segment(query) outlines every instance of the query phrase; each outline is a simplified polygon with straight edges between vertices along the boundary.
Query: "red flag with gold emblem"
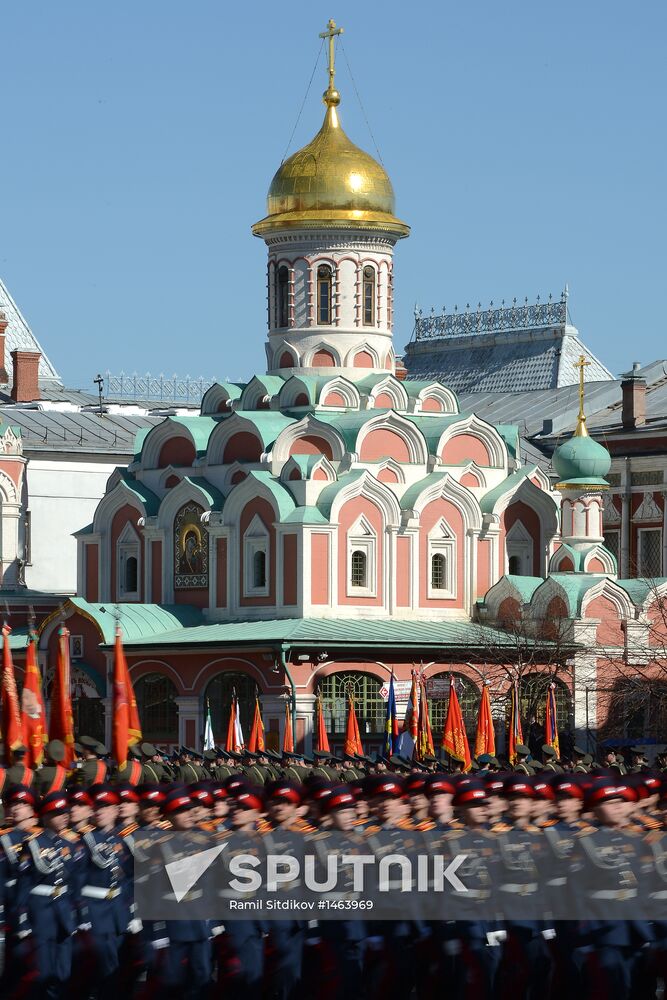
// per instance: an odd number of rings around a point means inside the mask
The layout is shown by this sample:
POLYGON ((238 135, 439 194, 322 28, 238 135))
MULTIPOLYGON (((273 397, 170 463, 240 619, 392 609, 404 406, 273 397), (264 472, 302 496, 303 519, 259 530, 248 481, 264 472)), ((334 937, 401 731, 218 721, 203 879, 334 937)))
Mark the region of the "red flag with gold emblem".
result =
POLYGON ((515 746, 523 744, 523 737, 520 712, 518 681, 516 680, 512 683, 511 694, 511 703, 508 748, 508 759, 513 766, 518 758, 515 746))
POLYGON ((330 753, 330 748, 324 715, 321 696, 319 694, 316 703, 316 750, 323 753, 330 753))
POLYGON ((126 768, 129 747, 139 742, 142 737, 138 711, 123 646, 120 625, 116 627, 113 674, 113 707, 112 740, 113 754, 119 769, 126 768))
POLYGON ((283 741, 283 753, 294 753, 294 737, 291 710, 289 699, 287 702, 286 700, 285 719, 283 741))
POLYGON ((363 754, 363 748, 362 744, 352 696, 349 696, 348 711, 344 749, 345 755, 350 756, 357 754, 363 754))
POLYGON ((427 756, 433 756, 435 755, 432 731, 430 723, 428 703, 426 688, 426 680, 423 675, 420 679, 420 691, 418 721, 417 754, 417 759, 422 760, 427 756))
POLYGON ((252 725, 248 743, 248 750, 252 753, 260 752, 265 750, 265 740, 264 727, 260 709, 259 700, 258 696, 256 695, 255 707, 252 725))
POLYGON ((36 649, 36 636, 31 629, 26 654, 25 678, 21 696, 21 716, 23 736, 23 742, 27 750, 26 759, 27 766, 32 767, 41 765, 44 757, 44 747, 48 739, 46 728, 46 717, 43 696, 41 675, 38 663, 36 649))
POLYGON ((1 699, 2 707, 2 735, 4 747, 4 759, 9 766, 12 762, 12 751, 23 745, 22 726, 18 694, 10 645, 9 636, 12 629, 6 624, 2 627, 3 645, 3 663, 1 699))
POLYGON ((447 715, 443 731, 441 746, 450 756, 464 764, 464 771, 468 771, 471 767, 471 757, 461 709, 456 690, 454 678, 450 677, 450 694, 447 715))
POLYGON ((228 752, 241 752, 245 747, 237 696, 234 689, 232 696, 225 749, 228 752))
POLYGON ((474 753, 475 758, 485 754, 495 756, 495 734, 492 717, 489 689, 488 685, 485 681, 483 685, 478 717, 474 753))
POLYGON ((550 746, 555 750, 557 757, 560 757, 559 741, 559 737, 557 725, 557 715, 555 691, 556 687, 554 682, 551 682, 548 689, 546 700, 545 723, 545 743, 550 746))
POLYGON ((71 699, 69 632, 63 624, 58 631, 58 640, 56 666, 51 696, 51 711, 49 731, 50 738, 59 740, 65 745, 65 756, 62 762, 64 767, 69 767, 73 758, 74 733, 73 728, 73 715, 71 699))
POLYGON ((412 670, 412 681, 410 694, 403 723, 402 732, 408 734, 414 746, 417 746, 418 732, 418 706, 417 677, 416 670, 412 670))

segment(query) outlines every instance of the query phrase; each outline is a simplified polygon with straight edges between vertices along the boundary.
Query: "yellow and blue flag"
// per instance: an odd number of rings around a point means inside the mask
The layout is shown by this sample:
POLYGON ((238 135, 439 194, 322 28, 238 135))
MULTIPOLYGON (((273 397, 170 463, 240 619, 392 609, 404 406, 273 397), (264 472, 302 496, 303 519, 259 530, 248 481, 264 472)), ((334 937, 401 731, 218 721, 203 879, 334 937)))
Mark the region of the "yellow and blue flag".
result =
POLYGON ((398 751, 399 736, 394 683, 394 676, 392 671, 390 680, 386 714, 385 737, 383 748, 384 756, 389 757, 398 751))

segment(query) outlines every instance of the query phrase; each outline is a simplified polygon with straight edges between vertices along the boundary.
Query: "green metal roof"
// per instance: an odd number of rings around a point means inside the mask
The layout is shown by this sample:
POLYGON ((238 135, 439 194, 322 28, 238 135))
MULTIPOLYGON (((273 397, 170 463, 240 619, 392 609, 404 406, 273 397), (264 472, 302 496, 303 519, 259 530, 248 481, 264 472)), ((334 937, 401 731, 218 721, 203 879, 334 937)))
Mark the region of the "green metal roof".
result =
POLYGON ((290 457, 289 462, 296 464, 304 480, 310 479, 311 474, 315 467, 321 460, 322 455, 295 455, 290 457))
POLYGON ((541 577, 534 577, 505 574, 504 578, 506 578, 519 593, 523 599, 523 603, 529 603, 533 595, 537 589, 545 580, 541 577))
POLYGON ((264 470, 254 470, 249 473, 244 482, 253 479, 259 483, 262 483, 271 493, 275 499, 281 521, 285 519, 294 509, 296 505, 291 493, 269 472, 264 470))
POLYGON ((560 585, 565 593, 568 606, 569 617, 578 617, 584 597, 589 590, 600 583, 600 581, 609 578, 604 574, 586 574, 552 573, 545 583, 551 578, 560 585))
MULTIPOLYGON (((559 555, 562 550, 568 554, 572 562, 573 568, 573 572, 581 573, 586 572, 584 568, 586 559, 591 551, 600 547, 596 544, 590 545, 583 549, 576 549, 564 542, 563 542, 558 550, 559 555)), ((615 569, 617 565, 616 557, 607 549, 604 549, 613 561, 615 569)))
POLYGON ((153 516, 157 515, 161 501, 156 494, 124 469, 119 469, 121 481, 127 490, 136 496, 144 508, 147 516, 153 516))
POLYGON ((264 375, 254 375, 244 388, 241 398, 241 405, 243 405, 243 396, 252 391, 258 385, 265 390, 265 394, 271 397, 278 395, 284 386, 286 379, 280 376, 264 375))
POLYGON ((400 503, 402 510, 412 510, 418 498, 424 490, 433 485, 443 482, 449 474, 446 472, 433 472, 410 486, 404 493, 401 499, 400 503))
POLYGON ((291 424, 298 422, 296 417, 284 415, 278 411, 266 410, 252 411, 236 410, 229 419, 236 417, 247 421, 254 426, 265 450, 272 444, 283 430, 291 424))
POLYGON ((27 648, 29 632, 27 628, 18 628, 10 632, 9 640, 10 651, 23 651, 27 648))
POLYGON ((171 605, 123 603, 115 605, 111 603, 92 603, 78 597, 73 597, 66 602, 65 609, 72 608, 91 620, 99 628, 105 644, 113 643, 115 635, 116 619, 114 615, 118 614, 124 641, 150 641, 163 632, 198 626, 203 620, 202 610, 189 605, 171 605))
POLYGON ((335 482, 330 484, 323 489, 317 500, 317 506, 327 521, 329 520, 333 503, 338 493, 345 487, 357 480, 364 475, 365 470, 356 470, 342 476, 335 482))
POLYGON ((436 454, 439 441, 443 433, 452 425, 464 419, 464 415, 460 414, 437 414, 429 416, 418 414, 408 414, 403 414, 412 424, 414 424, 424 436, 430 454, 436 454))
POLYGON ((520 444, 520 440, 519 429, 517 425, 509 424, 494 424, 492 425, 501 437, 513 458, 516 458, 519 452, 520 444))
POLYGON ((189 477, 185 476, 182 481, 190 483, 201 490, 204 494, 210 507, 218 511, 222 510, 225 501, 225 497, 219 489, 212 484, 204 477, 193 476, 189 477))
POLYGON ((308 396, 310 406, 314 405, 317 397, 318 381, 323 384, 331 379, 319 379, 313 376, 303 376, 294 374, 285 380, 280 391, 281 395, 287 392, 288 387, 291 387, 291 383, 296 382, 301 386, 308 396))
POLYGON ((329 523, 316 506, 304 506, 298 507, 289 514, 284 519, 283 523, 296 523, 323 524, 329 523))
POLYGON ((536 471, 537 466, 528 466, 520 469, 511 474, 484 495, 480 501, 480 507, 483 513, 492 513, 498 500, 514 487, 519 485, 524 479, 528 479, 532 473, 536 471))
POLYGON ((648 580, 641 577, 636 579, 620 579, 616 581, 621 588, 628 594, 631 600, 636 605, 641 607, 650 593, 655 593, 656 588, 667 583, 667 578, 660 578, 653 580, 648 580))
POLYGON ((153 636, 135 638, 128 636, 125 642, 126 647, 138 646, 253 645, 274 644, 328 646, 351 646, 357 649, 375 646, 389 646, 399 648, 447 648, 461 650, 488 650, 500 647, 515 648, 516 637, 504 631, 465 620, 414 620, 406 621, 387 619, 283 619, 267 621, 245 621, 210 624, 178 629, 153 636))
MULTIPOLYGON (((163 427, 165 422, 171 423, 176 431, 180 427, 187 431, 192 438, 198 456, 203 456, 206 451, 211 434, 223 417, 216 417, 205 415, 180 416, 176 415, 170 415, 163 421, 149 429, 149 433, 156 432, 163 427)), ((138 458, 143 454, 148 434, 142 436, 138 458)), ((135 440, 135 452, 139 444, 139 434, 135 440)))
POLYGON ((318 410, 315 415, 316 421, 330 425, 341 435, 347 451, 355 452, 358 434, 361 428, 367 423, 378 416, 379 411, 371 409, 372 410, 354 410, 343 413, 327 412, 318 410))

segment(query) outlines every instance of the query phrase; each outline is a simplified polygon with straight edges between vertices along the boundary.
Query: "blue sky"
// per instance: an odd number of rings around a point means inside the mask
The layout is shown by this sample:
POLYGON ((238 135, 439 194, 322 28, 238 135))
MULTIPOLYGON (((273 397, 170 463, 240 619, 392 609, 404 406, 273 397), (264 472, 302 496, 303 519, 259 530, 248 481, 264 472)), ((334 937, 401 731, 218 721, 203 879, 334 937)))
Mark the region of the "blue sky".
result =
MULTIPOLYGON (((266 190, 284 151, 308 83, 326 21, 332 16, 345 27, 344 46, 377 143, 396 190, 398 215, 412 225, 412 237, 398 245, 396 267, 396 346, 400 350, 411 335, 415 301, 426 308, 557 293, 569 282, 571 317, 590 347, 616 372, 667 354, 662 296, 666 270, 665 123, 667 5, 658 0, 633 5, 615 0, 542 4, 521 0, 364 5, 347 1, 292 7, 262 1, 238 6, 209 0, 93 4, 86 0, 15 2, 3 5, 0 249, 0 273, 67 383, 89 388, 98 369, 240 378, 265 369, 265 249, 249 229, 263 215, 266 190)), ((373 147, 343 59, 339 59, 343 125, 353 141, 372 152, 373 147)), ((308 141, 321 125, 324 68, 321 62, 290 151, 308 141)))

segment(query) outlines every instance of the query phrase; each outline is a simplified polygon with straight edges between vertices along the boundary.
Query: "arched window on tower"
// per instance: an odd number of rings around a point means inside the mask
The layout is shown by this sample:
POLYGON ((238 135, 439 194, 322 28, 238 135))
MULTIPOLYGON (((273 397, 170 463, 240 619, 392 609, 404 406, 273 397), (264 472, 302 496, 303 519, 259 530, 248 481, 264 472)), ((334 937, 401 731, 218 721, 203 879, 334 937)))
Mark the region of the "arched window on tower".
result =
POLYGON ((254 552, 253 561, 253 587, 256 589, 264 588, 266 585, 266 554, 264 550, 258 550, 254 552))
POLYGON ((443 553, 435 553, 431 559, 431 588, 434 590, 444 590, 446 587, 446 578, 447 574, 446 557, 443 553))
POLYGON ((350 566, 351 571, 350 574, 352 587, 367 588, 367 552, 360 550, 356 550, 352 552, 350 566))
POLYGON ((317 319, 318 325, 331 325, 332 321, 332 289, 333 275, 332 268, 328 265, 319 265, 317 273, 317 319))
POLYGON ((289 272, 287 266, 281 265, 278 270, 276 289, 276 307, 275 311, 277 327, 285 329, 288 325, 288 304, 289 282, 289 272))
POLYGON ((365 266, 363 272, 363 325, 368 326, 375 326, 376 276, 374 268, 370 266, 365 266))

